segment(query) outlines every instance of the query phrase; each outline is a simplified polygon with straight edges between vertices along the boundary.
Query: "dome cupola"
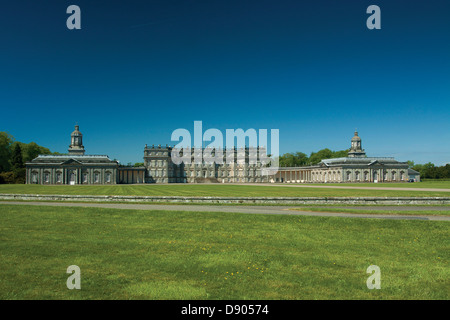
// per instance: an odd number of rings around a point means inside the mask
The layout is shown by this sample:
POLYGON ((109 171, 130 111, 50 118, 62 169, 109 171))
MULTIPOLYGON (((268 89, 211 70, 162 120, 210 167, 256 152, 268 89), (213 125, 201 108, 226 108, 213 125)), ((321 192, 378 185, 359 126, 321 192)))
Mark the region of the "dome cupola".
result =
POLYGON ((85 152, 84 147, 82 143, 82 139, 83 135, 82 134, 79 130, 79 126, 75 124, 75 130, 72 132, 71 137, 71 143, 69 147, 69 154, 74 155, 84 155, 85 152))
POLYGON ((366 157, 366 153, 365 155, 364 149, 362 149, 362 143, 361 139, 358 135, 357 129, 356 131, 355 129, 354 135, 351 140, 351 146, 350 150, 348 154, 349 157, 366 157))

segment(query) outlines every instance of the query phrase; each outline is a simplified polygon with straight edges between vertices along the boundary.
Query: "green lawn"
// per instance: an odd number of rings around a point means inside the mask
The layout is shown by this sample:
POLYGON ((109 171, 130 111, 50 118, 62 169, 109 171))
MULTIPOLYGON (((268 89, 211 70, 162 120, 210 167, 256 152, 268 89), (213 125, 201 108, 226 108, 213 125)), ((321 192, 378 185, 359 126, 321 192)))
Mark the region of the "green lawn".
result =
POLYGON ((395 208, 387 210, 385 209, 378 209, 374 206, 366 209, 361 209, 361 204, 357 209, 350 206, 345 208, 341 208, 333 206, 305 206, 292 208, 291 210, 300 211, 325 212, 351 213, 360 214, 374 214, 397 215, 433 215, 450 216, 450 206, 446 205, 444 207, 449 210, 417 210, 421 207, 416 205, 408 206, 409 210, 395 210, 395 208))
POLYGON ((0 185, 0 193, 25 194, 56 194, 79 195, 125 195, 148 196, 207 196, 240 197, 354 197, 374 196, 382 197, 450 197, 450 192, 426 191, 368 190, 343 189, 327 188, 314 188, 279 186, 230 185, 216 184, 200 184, 144 185, 103 185, 99 186, 87 185, 88 186, 78 185, 73 186, 65 185, 60 186, 30 185, 16 184, 18 185, 0 185))
POLYGON ((444 299, 449 300, 449 222, 364 219, 218 213, 117 210, 112 209, 35 207, 15 205, 0 205, 0 299, 444 299), (78 265, 81 270, 81 290, 69 290, 66 286, 68 265, 78 265), (366 285, 368 265, 378 265, 381 270, 381 289, 369 290, 366 285))
POLYGON ((450 189, 450 181, 442 180, 437 180, 435 181, 429 181, 410 183, 356 183, 334 184, 330 184, 328 185, 349 186, 353 186, 374 187, 383 187, 397 188, 395 187, 402 188, 431 188, 446 189, 450 189))

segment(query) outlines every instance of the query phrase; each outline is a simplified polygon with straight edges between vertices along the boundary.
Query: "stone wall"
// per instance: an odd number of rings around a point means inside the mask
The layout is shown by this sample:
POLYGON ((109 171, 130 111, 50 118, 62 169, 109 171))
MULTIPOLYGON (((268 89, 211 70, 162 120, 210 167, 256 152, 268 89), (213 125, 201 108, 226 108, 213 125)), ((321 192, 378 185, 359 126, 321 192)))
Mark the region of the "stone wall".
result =
POLYGON ((182 203, 237 204, 277 204, 281 205, 286 204, 343 204, 374 205, 378 204, 389 205, 435 205, 450 204, 450 197, 191 197, 169 196, 104 196, 82 195, 47 195, 25 194, 0 194, 0 200, 15 200, 38 201, 62 201, 73 202, 77 201, 84 202, 152 202, 159 203, 163 202, 174 203, 182 203))

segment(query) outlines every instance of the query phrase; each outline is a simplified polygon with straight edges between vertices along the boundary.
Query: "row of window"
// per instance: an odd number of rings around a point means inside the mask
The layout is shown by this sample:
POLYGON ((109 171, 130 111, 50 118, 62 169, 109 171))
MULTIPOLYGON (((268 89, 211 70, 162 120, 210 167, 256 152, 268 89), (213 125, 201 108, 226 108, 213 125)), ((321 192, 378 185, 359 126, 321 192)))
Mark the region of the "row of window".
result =
MULTIPOLYGON (((335 181, 339 180, 340 172, 324 172, 320 173, 314 172, 312 174, 312 180, 315 181, 325 181, 323 180, 335 181)), ((370 179, 368 171, 364 171, 361 176, 361 171, 355 171, 354 176, 356 181, 369 181, 370 179)), ((345 181, 352 181, 352 171, 345 171, 345 181)), ((397 172, 392 170, 391 175, 391 180, 397 180, 397 172)), ((405 180, 406 176, 404 171, 400 171, 400 180, 405 180)), ((388 176, 389 176, 386 170, 383 174, 383 180, 388 180, 388 176)), ((374 173, 374 181, 376 178, 377 173, 374 173)))
MULTIPOLYGON (((240 175, 244 175, 251 177, 261 176, 261 171, 258 171, 248 170, 245 172, 241 171, 235 174, 231 174, 235 172, 231 171, 227 171, 223 170, 225 171, 220 171, 218 172, 218 176, 225 177, 240 175)), ((215 171, 203 171, 199 170, 201 171, 183 171, 182 174, 183 177, 189 176, 191 177, 198 176, 196 177, 204 176, 208 176, 213 177, 216 175, 215 171)), ((166 175, 166 170, 162 169, 164 170, 153 170, 149 171, 149 176, 158 177, 165 177, 166 175)))
MULTIPOLYGON (((149 163, 151 168, 152 167, 163 167, 167 166, 168 162, 165 160, 151 160, 149 163)), ((185 167, 196 168, 202 168, 206 167, 210 168, 215 166, 215 164, 205 164, 207 163, 197 164, 192 162, 191 164, 185 164, 185 167)), ((254 163, 250 164, 247 163, 247 166, 252 167, 261 167, 261 163, 259 162, 255 164, 254 163)), ((218 166, 222 166, 231 167, 232 165, 236 165, 235 163, 229 164, 225 163, 223 164, 217 164, 218 166)), ((244 163, 239 163, 240 165, 244 165, 244 163)))
MULTIPOLYGON (((43 177, 43 182, 46 183, 50 183, 50 173, 48 172, 44 172, 43 177)), ((94 172, 93 177, 93 182, 95 183, 99 183, 100 181, 100 173, 96 172, 94 172)), ((57 172, 55 176, 55 182, 58 183, 62 183, 62 174, 63 173, 57 172)), ((31 176, 31 180, 33 184, 38 182, 38 173, 34 172, 33 172, 31 176)), ((106 183, 110 183, 112 178, 112 174, 110 172, 106 172, 105 175, 105 181, 106 183)), ((89 181, 89 174, 87 173, 83 173, 82 176, 82 183, 88 183, 89 181)), ((69 183, 71 182, 75 182, 76 178, 75 173, 71 172, 68 177, 69 183)))

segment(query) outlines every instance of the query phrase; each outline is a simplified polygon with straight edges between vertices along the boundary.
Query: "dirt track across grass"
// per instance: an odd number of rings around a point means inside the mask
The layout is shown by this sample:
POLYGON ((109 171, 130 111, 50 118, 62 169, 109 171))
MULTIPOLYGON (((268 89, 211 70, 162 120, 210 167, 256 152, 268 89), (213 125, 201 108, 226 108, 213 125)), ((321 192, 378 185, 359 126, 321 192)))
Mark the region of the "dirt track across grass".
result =
MULTIPOLYGON (((116 209, 143 210, 152 211, 158 210, 175 211, 215 212, 243 213, 252 214, 271 214, 294 215, 317 216, 336 217, 359 218, 393 219, 412 220, 449 221, 450 221, 450 216, 418 215, 383 214, 359 213, 320 212, 316 212, 292 210, 293 206, 225 206, 203 205, 190 205, 142 204, 104 203, 79 203, 57 202, 26 202, 0 201, 0 204, 11 205, 53 206, 68 207, 90 207, 116 209)), ((385 208, 391 208, 398 211, 401 206, 389 206, 385 208)), ((438 207, 420 207, 432 210, 439 210, 438 207)), ((440 210, 449 210, 445 206, 440 210)), ((375 207, 378 209, 381 207, 375 207)), ((368 209, 368 207, 363 208, 368 209)))

